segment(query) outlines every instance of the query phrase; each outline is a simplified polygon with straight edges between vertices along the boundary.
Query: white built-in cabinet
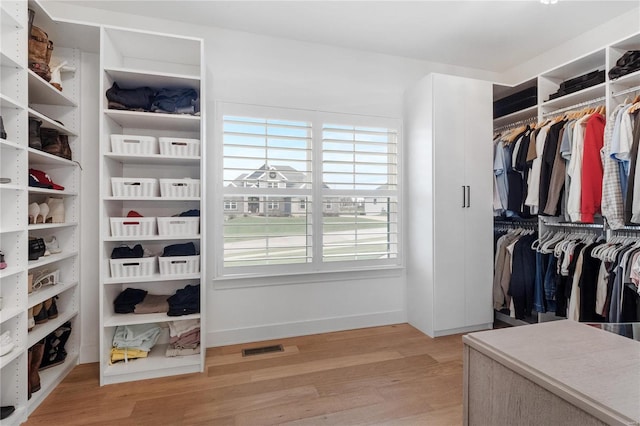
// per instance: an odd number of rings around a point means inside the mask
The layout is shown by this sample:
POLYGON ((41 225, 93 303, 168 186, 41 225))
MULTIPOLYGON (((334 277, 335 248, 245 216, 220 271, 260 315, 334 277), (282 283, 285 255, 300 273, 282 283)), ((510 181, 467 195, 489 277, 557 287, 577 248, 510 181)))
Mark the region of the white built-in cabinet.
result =
POLYGON ((490 82, 439 74, 429 74, 405 92, 404 115, 404 127, 408 189, 406 197, 408 251, 407 268, 407 310, 409 323, 430 336, 437 336, 492 327, 493 318, 491 296, 493 270, 492 237, 492 166, 491 134, 492 86, 490 82))
POLYGON ((27 418, 78 362, 79 354, 80 322, 78 316, 80 309, 80 193, 81 171, 80 158, 82 141, 80 137, 80 44, 91 43, 90 29, 80 25, 59 23, 52 20, 37 1, 18 1, 2 1, 0 22, 2 30, 0 102, 7 138, 0 141, 0 177, 12 179, 9 184, 0 184, 1 221, 0 226, 0 248, 4 253, 8 267, 0 272, 2 307, 0 311, 0 332, 11 331, 14 344, 13 350, 0 358, 1 379, 0 404, 15 406, 16 410, 11 416, 3 420, 2 425, 19 424, 27 418), (73 329, 65 347, 68 356, 62 364, 40 371, 41 389, 27 398, 28 364, 28 349, 68 321, 73 329), (27 68, 28 44, 28 8, 35 12, 34 25, 43 29, 55 43, 50 65, 67 61, 67 70, 61 74, 62 92, 27 68), (67 160, 29 147, 29 116, 42 122, 42 128, 52 128, 67 136, 72 152, 72 160, 67 160), (62 199, 65 214, 63 222, 30 224, 28 218, 28 204, 33 203, 46 203, 49 197, 62 199), (28 332, 28 310, 52 297, 56 297, 58 316, 39 324, 28 332), (28 237, 49 238, 55 236, 61 252, 28 261, 28 237), (48 174, 54 182, 65 187, 63 191, 29 187, 29 168, 41 170, 48 174), (28 294, 28 276, 38 277, 43 271, 58 272, 58 281, 53 285, 43 286, 28 294))
MULTIPOLYGON (((204 98, 203 69, 203 43, 201 39, 189 38, 110 27, 102 27, 101 32, 100 65, 101 78, 100 163, 100 310, 100 381, 102 385, 186 373, 201 372, 204 368, 205 351, 203 346, 199 355, 165 357, 165 350, 169 339, 167 321, 179 321, 200 318, 201 334, 204 337, 205 289, 204 283, 205 245, 201 236, 205 234, 205 168, 203 163, 205 151, 204 102, 200 102, 200 115, 191 115, 109 109, 105 93, 115 81, 123 90, 147 86, 155 90, 166 88, 193 88, 204 98), (131 247, 138 243, 154 255, 161 255, 166 245, 193 242, 199 250, 200 262, 198 271, 168 275, 159 273, 157 259, 153 263, 151 274, 140 275, 136 259, 131 259, 131 271, 112 275, 110 260, 113 248, 123 245, 131 247), (182 316, 170 317, 165 313, 143 314, 115 314, 113 301, 126 288, 145 289, 149 294, 172 295, 179 289, 200 283, 201 313, 182 316), (133 233, 127 236, 112 233, 111 219, 126 217, 129 211, 135 211, 147 218, 171 217, 192 209, 201 209, 199 233, 159 235, 153 218, 152 232, 133 233), (120 326, 157 323, 163 331, 158 342, 146 358, 110 364, 110 352, 116 327, 120 326), (162 137, 201 140, 198 155, 182 155, 160 154, 157 146, 150 152, 146 147, 140 150, 113 151, 111 141, 111 135, 162 137), (113 193, 112 178, 118 179, 125 178, 125 185, 134 182, 148 182, 155 179, 185 179, 200 180, 200 192, 176 196, 161 195, 158 187, 133 196, 128 193, 113 193)), ((125 143, 134 143, 135 138, 124 138, 125 143)))

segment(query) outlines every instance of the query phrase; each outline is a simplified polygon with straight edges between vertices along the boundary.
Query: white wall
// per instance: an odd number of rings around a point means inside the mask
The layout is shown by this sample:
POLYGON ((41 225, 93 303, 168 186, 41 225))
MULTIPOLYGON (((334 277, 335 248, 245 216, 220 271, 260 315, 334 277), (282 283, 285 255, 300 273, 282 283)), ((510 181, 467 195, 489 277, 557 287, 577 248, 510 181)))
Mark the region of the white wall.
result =
MULTIPOLYGON (((428 62, 225 30, 164 21, 51 2, 44 4, 55 18, 201 37, 205 40, 207 67, 207 101, 208 122, 213 123, 215 102, 219 100, 245 103, 401 118, 403 92, 407 86, 430 72, 439 72, 493 80, 498 77, 494 73, 428 62)), ((302 276, 280 285, 237 287, 241 282, 224 282, 221 288, 214 288, 211 276, 207 277, 208 296, 207 345, 211 346, 401 322, 406 322, 405 277, 401 269, 382 274, 339 274, 324 278, 302 276)), ((97 170, 98 152, 96 143, 95 149, 83 147, 83 163, 91 164, 83 174, 83 264, 88 266, 83 272, 82 301, 82 362, 97 361, 98 323, 97 311, 98 289, 96 272, 97 258, 97 173, 91 175, 91 170, 97 170)), ((98 110, 94 92, 83 90, 83 105, 92 105, 83 115, 91 114, 97 119, 89 126, 97 126, 98 110)), ((216 130, 209 124, 207 128, 207 140, 212 144, 216 130)), ((213 241, 213 225, 209 223, 208 241, 213 241)), ((86 72, 96 72, 96 65, 91 63, 86 72)), ((210 247, 211 258, 217 255, 210 247)))
MULTIPOLYGON (((402 118, 403 90, 430 72, 436 72, 501 82, 517 83, 526 78, 619 38, 621 22, 626 31, 633 31, 633 17, 622 17, 613 24, 596 28, 586 37, 565 44, 503 74, 391 56, 300 42, 246 33, 127 15, 48 1, 44 5, 56 18, 200 37, 205 40, 207 64, 207 97, 208 123, 212 123, 216 100, 402 118)), ((296 282, 280 285, 233 288, 234 283, 225 283, 226 289, 215 289, 207 276, 208 296, 207 344, 211 346, 405 321, 406 317, 405 275, 401 271, 382 277, 361 279, 351 276, 310 282, 303 276, 296 282)), ((97 277, 83 271, 82 295, 83 361, 97 360, 98 355, 93 346, 97 340, 98 320, 95 305, 98 298, 97 277)), ((91 270, 98 262, 93 230, 97 229, 97 196, 89 191, 97 186, 97 173, 91 176, 89 167, 83 174, 83 200, 90 204, 83 209, 83 263, 91 270)), ((84 93, 82 105, 97 104, 94 95, 84 93)), ((206 137, 210 144, 215 140, 215 129, 209 124, 206 137)), ((83 149, 83 162, 95 163, 98 157, 84 159, 92 151, 83 149)), ((215 238, 210 222, 208 240, 215 238)), ((220 254, 209 251, 211 258, 220 254)))

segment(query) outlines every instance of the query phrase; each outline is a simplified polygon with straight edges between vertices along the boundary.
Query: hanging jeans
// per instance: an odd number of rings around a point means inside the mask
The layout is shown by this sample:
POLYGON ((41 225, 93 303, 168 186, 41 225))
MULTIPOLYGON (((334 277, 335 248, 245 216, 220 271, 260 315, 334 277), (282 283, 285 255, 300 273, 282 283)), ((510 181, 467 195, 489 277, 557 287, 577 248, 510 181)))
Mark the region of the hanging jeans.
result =
POLYGON ((544 301, 545 295, 545 290, 544 288, 546 271, 547 259, 549 255, 536 252, 535 256, 536 258, 536 269, 534 287, 533 291, 534 301, 533 307, 536 312, 542 313, 546 312, 545 307, 544 301))
POLYGON ((556 312, 556 274, 557 258, 552 254, 548 255, 548 259, 546 271, 544 279, 544 292, 546 304, 546 311, 552 312, 556 312))

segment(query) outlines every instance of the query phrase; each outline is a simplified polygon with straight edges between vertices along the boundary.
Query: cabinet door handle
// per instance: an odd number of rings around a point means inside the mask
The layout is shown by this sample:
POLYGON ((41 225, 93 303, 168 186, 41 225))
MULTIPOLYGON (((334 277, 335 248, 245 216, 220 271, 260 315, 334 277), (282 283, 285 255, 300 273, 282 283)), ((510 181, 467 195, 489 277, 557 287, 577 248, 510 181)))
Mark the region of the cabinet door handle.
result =
POLYGON ((467 196, 466 194, 467 203, 466 207, 469 208, 470 206, 470 186, 466 186, 467 190, 467 196))
POLYGON ((463 184, 462 189, 462 196, 463 194, 462 201, 462 208, 465 208, 466 206, 466 194, 465 187, 463 184))

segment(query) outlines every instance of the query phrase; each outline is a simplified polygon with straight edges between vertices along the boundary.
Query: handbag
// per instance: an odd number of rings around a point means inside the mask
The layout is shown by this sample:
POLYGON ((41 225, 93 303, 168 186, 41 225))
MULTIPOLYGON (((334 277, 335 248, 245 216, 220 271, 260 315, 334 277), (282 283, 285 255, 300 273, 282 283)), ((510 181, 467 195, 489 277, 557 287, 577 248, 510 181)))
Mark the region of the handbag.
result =
POLYGON ((42 145, 42 151, 70 160, 72 159, 72 154, 67 135, 61 134, 55 129, 42 128, 40 132, 42 145))
POLYGON ((53 43, 48 37, 47 33, 39 27, 32 25, 28 45, 28 65, 31 70, 48 82, 51 78, 51 74, 49 64, 52 52, 54 48, 53 43))

